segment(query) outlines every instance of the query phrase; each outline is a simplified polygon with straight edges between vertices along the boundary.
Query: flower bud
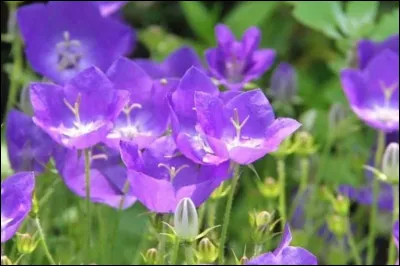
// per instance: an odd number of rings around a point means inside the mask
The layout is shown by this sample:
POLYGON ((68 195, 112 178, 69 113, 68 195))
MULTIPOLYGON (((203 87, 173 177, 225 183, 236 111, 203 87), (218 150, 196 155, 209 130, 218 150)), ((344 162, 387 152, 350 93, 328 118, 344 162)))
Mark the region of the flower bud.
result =
POLYGON ((145 262, 145 263, 149 265, 153 265, 156 264, 157 260, 158 253, 157 249, 153 248, 151 248, 146 251, 146 255, 144 256, 145 262))
POLYGON ((204 238, 199 242, 198 246, 198 250, 197 255, 199 260, 204 263, 211 263, 215 261, 217 259, 218 255, 218 250, 212 242, 208 238, 204 238))
POLYGON ((329 230, 337 236, 340 237, 344 236, 348 230, 347 221, 347 217, 343 217, 338 215, 330 215, 327 220, 327 222, 329 230))
POLYGON ((294 146, 296 147, 295 152, 300 155, 305 156, 314 154, 317 150, 317 148, 315 144, 314 145, 314 141, 313 137, 307 132, 305 131, 301 131, 295 134, 294 146))
POLYGON ((191 241, 197 236, 199 231, 198 216, 196 208, 193 202, 189 197, 181 199, 176 208, 174 215, 174 226, 177 236, 183 240, 191 241))
POLYGON ((386 149, 383 157, 382 166, 382 171, 387 177, 390 182, 394 184, 398 184, 399 182, 399 144, 394 142, 388 145, 386 149))
POLYGON ((244 257, 241 257, 240 261, 240 265, 246 265, 249 260, 246 256, 242 256, 244 257))
POLYGON ((231 188, 231 186, 228 182, 224 182, 216 189, 215 189, 211 195, 211 199, 216 200, 223 198, 228 194, 231 188))
POLYGON ((276 182, 276 180, 271 177, 269 177, 264 180, 264 183, 258 183, 258 188, 261 194, 265 197, 271 199, 278 197, 280 189, 279 185, 280 184, 276 182))
POLYGON ((253 240, 257 243, 262 243, 266 241, 269 233, 270 233, 270 225, 273 220, 273 215, 266 211, 263 211, 258 213, 254 212, 249 215, 251 227, 252 227, 252 236, 253 240))
POLYGON ((350 202, 348 198, 341 195, 338 195, 334 201, 333 202, 333 207, 336 213, 341 216, 347 217, 349 213, 350 207, 350 202))
POLYGON ((302 125, 302 128, 307 131, 311 131, 313 128, 314 127, 317 116, 317 111, 314 109, 312 109, 305 112, 300 116, 299 120, 302 125))
POLYGON ((35 250, 38 243, 31 235, 27 234, 22 234, 18 233, 16 234, 17 244, 17 248, 20 254, 29 254, 33 252, 35 250))
POLYGON ((291 102, 296 95, 297 89, 297 75, 296 71, 293 66, 287 63, 281 62, 274 71, 271 77, 270 87, 272 96, 277 100, 281 102, 291 102))

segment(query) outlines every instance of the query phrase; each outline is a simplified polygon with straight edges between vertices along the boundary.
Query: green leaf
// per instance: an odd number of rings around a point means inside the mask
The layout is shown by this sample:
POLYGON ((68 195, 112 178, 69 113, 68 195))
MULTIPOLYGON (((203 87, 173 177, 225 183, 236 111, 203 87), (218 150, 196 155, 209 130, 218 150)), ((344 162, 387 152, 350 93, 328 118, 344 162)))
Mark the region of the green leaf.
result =
POLYGON ((383 15, 382 17, 375 28, 371 38, 377 41, 382 41, 388 37, 399 32, 399 9, 397 8, 391 12, 383 15))
POLYGON ((197 35, 199 37, 210 45, 214 42, 214 26, 216 23, 215 17, 211 13, 200 1, 180 1, 180 5, 187 20, 191 28, 197 35))
POLYGON ((258 26, 262 24, 273 12, 280 2, 276 1, 250 1, 248 2, 243 2, 236 5, 234 9, 224 18, 224 23, 229 26, 233 33, 238 37, 243 34, 246 29, 252 26, 258 26))
POLYGON ((376 17, 379 5, 379 2, 375 1, 352 1, 347 4, 346 12, 347 18, 347 28, 350 36, 355 37, 361 37, 365 36, 368 31, 372 30, 376 17))

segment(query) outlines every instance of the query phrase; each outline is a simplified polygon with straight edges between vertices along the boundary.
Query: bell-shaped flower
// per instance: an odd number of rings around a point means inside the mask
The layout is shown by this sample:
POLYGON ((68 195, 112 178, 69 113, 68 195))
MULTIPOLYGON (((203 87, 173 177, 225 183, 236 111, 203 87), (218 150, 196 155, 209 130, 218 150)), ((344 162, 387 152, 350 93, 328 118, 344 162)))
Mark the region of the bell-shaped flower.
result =
POLYGON ((8 113, 6 125, 6 138, 9 158, 12 168, 15 172, 24 171, 34 171, 37 175, 43 172, 52 154, 54 143, 52 139, 41 129, 33 123, 32 118, 22 112, 13 109, 8 113))
POLYGON ((134 31, 128 26, 112 18, 103 17, 98 7, 95 3, 88 1, 50 1, 46 4, 37 3, 20 7, 17 12, 17 21, 26 47, 25 51, 28 61, 34 70, 49 79, 59 84, 63 84, 83 70, 94 65, 105 72, 119 56, 129 53, 132 48, 135 37, 134 31))
POLYGON ((114 83, 115 89, 130 91, 130 97, 114 124, 114 128, 107 135, 105 143, 114 149, 119 150, 119 144, 121 140, 135 143, 141 148, 145 148, 152 142, 163 134, 167 130, 169 119, 169 108, 167 98, 167 94, 177 86, 178 80, 172 79, 152 80, 138 65, 126 58, 120 58, 112 65, 107 74, 111 81, 114 83))
POLYGON ((360 70, 354 69, 346 69, 341 72, 341 81, 344 92, 354 113, 368 125, 376 129, 384 131, 388 133, 399 130, 399 55, 387 49, 372 58, 364 69, 360 70))
POLYGON ((129 100, 129 93, 122 90, 116 90, 110 80, 98 68, 92 67, 81 72, 64 86, 47 83, 35 83, 31 84, 30 95, 34 113, 33 121, 53 138, 58 143, 68 148, 84 149, 92 146, 102 141, 112 128, 113 123, 129 100))
POLYGON ((243 35, 242 40, 238 41, 229 28, 226 25, 220 24, 215 27, 215 34, 217 41, 217 47, 206 50, 205 56, 211 75, 222 84, 233 90, 239 90, 247 83, 262 76, 271 66, 275 58, 276 52, 271 49, 258 49, 261 37, 261 33, 259 29, 255 27, 248 28, 243 35))
POLYGON ((397 34, 387 38, 387 39, 381 42, 375 42, 370 40, 364 39, 366 40, 360 40, 358 43, 357 49, 359 68, 362 69, 366 68, 370 60, 380 53, 385 49, 389 49, 398 55, 399 55, 399 35, 397 34))
POLYGON ((20 172, 9 177, 1 182, 1 244, 12 238, 32 208, 32 198, 35 185, 35 178, 33 172, 20 172))
POLYGON ((231 176, 228 162, 217 166, 213 166, 199 165, 182 155, 177 148, 173 139, 171 136, 164 136, 153 142, 147 149, 142 152, 136 145, 126 142, 121 142, 121 152, 122 158, 129 171, 128 174, 133 192, 140 202, 144 204, 150 211, 158 213, 170 213, 174 212, 179 201, 183 198, 190 198, 197 207, 209 198, 211 193, 225 180, 231 176))
POLYGON ((290 242, 292 241, 292 237, 289 225, 286 224, 283 234, 282 239, 277 249, 272 252, 265 253, 249 260, 245 265, 318 265, 317 259, 312 253, 303 248, 290 246, 290 242))

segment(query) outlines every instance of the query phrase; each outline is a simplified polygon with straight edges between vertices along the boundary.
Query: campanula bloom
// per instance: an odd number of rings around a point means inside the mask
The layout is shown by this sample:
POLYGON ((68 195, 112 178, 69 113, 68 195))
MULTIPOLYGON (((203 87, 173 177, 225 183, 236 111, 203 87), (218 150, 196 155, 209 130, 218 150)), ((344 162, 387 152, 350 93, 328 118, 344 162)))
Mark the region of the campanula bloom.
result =
POLYGON ((300 247, 296 247, 290 246, 290 242, 292 241, 292 237, 289 225, 287 223, 283 233, 283 236, 278 248, 271 252, 266 253, 258 256, 248 261, 246 265, 318 265, 317 259, 314 255, 305 249, 300 247))
POLYGON ((102 141, 112 128, 113 123, 129 100, 129 93, 122 90, 116 90, 111 82, 104 73, 95 67, 91 67, 81 72, 64 86, 47 83, 35 83, 31 84, 30 95, 34 113, 33 121, 53 138, 58 143, 68 148, 84 149, 92 146, 102 141))
POLYGON ((155 62, 149 59, 138 59, 134 60, 144 71, 154 79, 169 78, 181 78, 185 73, 189 69, 193 66, 202 69, 202 65, 201 60, 194 50, 190 47, 184 46, 174 51, 161 63, 155 62))
MULTIPOLYGON (((90 156, 90 200, 93 202, 104 204, 114 208, 120 208, 125 209, 133 205, 136 201, 136 197, 132 194, 132 190, 127 179, 127 170, 123 164, 119 153, 103 145, 97 145, 91 149, 90 156)), ((56 163, 56 167, 66 186, 75 194, 83 198, 86 198, 85 167, 85 160, 83 152, 58 146, 54 154, 54 158, 56 163)))
POLYGON ((271 49, 258 49, 261 37, 261 33, 259 29, 255 27, 248 28, 243 35, 242 40, 237 41, 230 29, 226 25, 220 24, 215 27, 215 34, 217 41, 217 47, 206 50, 205 56, 211 75, 218 80, 221 84, 226 86, 230 89, 235 90, 241 89, 246 83, 258 78, 266 72, 271 66, 275 58, 276 52, 271 49))
POLYGON ((260 89, 253 90, 232 95, 227 95, 223 98, 219 97, 219 92, 211 80, 200 71, 192 68, 183 77, 176 91, 172 94, 171 101, 173 133, 179 150, 194 162, 204 164, 217 164, 230 160, 240 164, 249 164, 278 149, 281 142, 301 126, 299 122, 289 118, 275 118, 274 112, 268 100, 260 89))
POLYGON ((382 42, 376 42, 369 40, 363 40, 359 41, 357 49, 359 65, 359 68, 362 69, 366 68, 370 60, 381 52, 386 49, 389 49, 399 55, 399 35, 397 34, 387 38, 387 39, 382 42))
POLYGON ((169 118, 169 108, 167 100, 167 94, 178 85, 178 80, 170 79, 154 80, 136 64, 128 59, 124 58, 119 58, 111 67, 107 73, 109 78, 113 82, 116 89, 121 90, 125 90, 130 92, 130 101, 124 106, 123 110, 115 122, 113 130, 107 135, 106 144, 118 150, 120 140, 129 141, 138 144, 139 148, 145 148, 153 141, 164 133, 167 129, 169 118))
POLYGON ((271 77, 270 86, 270 92, 274 99, 287 103, 292 101, 296 95, 297 89, 297 74, 295 68, 291 65, 282 61, 277 67, 274 71, 271 77))
POLYGON ((128 53, 132 49, 135 36, 133 30, 128 26, 116 20, 102 16, 97 5, 89 1, 51 1, 47 4, 38 3, 20 7, 17 12, 17 21, 26 47, 25 51, 28 60, 34 70, 49 79, 59 84, 63 84, 80 72, 88 67, 95 66, 104 71, 120 56, 128 53))
POLYGON ((129 171, 128 176, 130 180, 133 192, 140 202, 144 204, 150 211, 158 213, 173 213, 179 201, 183 198, 190 198, 197 207, 204 202, 217 187, 225 180, 230 177, 229 167, 229 163, 220 164, 219 166, 208 166, 196 164, 181 154, 177 148, 173 139, 171 136, 164 136, 153 142, 150 147, 142 152, 136 145, 126 142, 121 142, 121 152, 122 158, 129 171))
POLYGON ((125 5, 129 2, 127 1, 93 1, 97 4, 101 14, 106 17, 112 15, 118 11, 125 5))
POLYGON ((20 172, 9 177, 1 182, 1 243, 8 241, 16 232, 30 211, 32 206, 32 198, 35 185, 35 178, 33 172, 20 172))
POLYGON ((346 69, 341 72, 341 80, 343 89, 346 96, 354 113, 369 126, 389 133, 399 129, 399 55, 387 49, 373 57, 364 69, 360 70, 354 69, 346 69))
POLYGON ((34 124, 31 117, 17 110, 11 110, 8 114, 6 125, 6 138, 9 158, 12 167, 15 172, 24 171, 34 171, 37 175, 43 172, 52 154, 54 143, 50 137, 41 129, 34 124))

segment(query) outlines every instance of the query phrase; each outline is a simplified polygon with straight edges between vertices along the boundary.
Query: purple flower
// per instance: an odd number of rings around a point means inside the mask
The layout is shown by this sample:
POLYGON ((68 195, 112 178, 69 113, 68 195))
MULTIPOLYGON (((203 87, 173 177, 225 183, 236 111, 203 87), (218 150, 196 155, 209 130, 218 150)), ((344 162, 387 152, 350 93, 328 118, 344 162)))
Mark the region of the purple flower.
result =
POLYGON ((248 28, 243 36, 241 41, 237 41, 230 29, 226 25, 220 24, 215 27, 215 33, 217 40, 217 47, 206 50, 205 57, 209 67, 212 76, 216 78, 222 84, 233 90, 237 90, 242 88, 248 82, 258 78, 266 72, 271 66, 275 58, 276 52, 271 49, 258 49, 261 36, 260 30, 255 27, 248 28))
MULTIPOLYGON (((114 208, 120 208, 125 209, 131 206, 136 202, 136 198, 133 194, 127 178, 127 170, 123 164, 119 153, 103 145, 98 145, 92 148, 90 155, 91 164, 90 169, 90 201, 104 204, 114 208)), ((83 152, 59 146, 54 155, 57 169, 67 187, 74 193, 82 198, 86 198, 85 167, 85 161, 83 152)))
POLYGON ((341 72, 341 78, 342 86, 352 109, 358 117, 371 127, 382 130, 386 132, 392 132, 398 130, 399 126, 399 60, 398 54, 386 49, 371 59, 365 69, 361 70, 353 69, 346 69, 341 72))
POLYGON ((359 68, 362 69, 366 68, 370 60, 381 52, 386 49, 389 49, 394 52, 398 55, 399 53, 399 34, 388 37, 385 41, 376 43, 370 40, 363 40, 359 41, 357 49, 359 62, 359 68))
POLYGON ((191 199, 197 207, 201 205, 218 186, 225 180, 230 177, 229 166, 229 162, 215 166, 198 165, 193 162, 181 154, 177 148, 172 137, 168 136, 164 136, 153 142, 151 146, 142 153, 137 146, 126 142, 121 142, 121 152, 122 158, 129 170, 128 174, 132 187, 133 192, 137 197, 150 211, 160 213, 173 213, 177 204, 181 199, 186 197, 191 199))
POLYGON ((9 177, 1 182, 1 243, 8 241, 16 232, 30 211, 32 206, 32 197, 35 184, 34 172, 20 172, 9 177))
POLYGON ((63 84, 73 77, 79 72, 94 65, 104 71, 120 56, 129 52, 132 48, 135 36, 132 29, 118 21, 102 16, 96 4, 86 1, 71 2, 51 1, 47 4, 32 4, 19 8, 17 14, 17 21, 26 45, 26 52, 27 58, 33 69, 42 75, 59 84, 63 84))
POLYGON ((317 259, 314 255, 305 249, 300 247, 293 247, 289 245, 292 239, 290 228, 288 224, 286 224, 281 242, 277 249, 272 252, 265 253, 250 260, 246 265, 318 265, 317 259))
POLYGON ((189 69, 193 66, 202 69, 202 64, 200 59, 196 53, 192 48, 184 46, 176 50, 169 55, 163 62, 159 63, 153 61, 148 59, 138 59, 134 60, 144 71, 154 79, 169 78, 181 78, 185 73, 189 69))
POLYGON ((98 6, 100 10, 100 13, 105 17, 113 15, 115 12, 119 11, 122 7, 128 3, 128 1, 94 1, 98 6))
POLYGON ((157 80, 153 81, 142 69, 133 62, 125 58, 119 58, 111 67, 108 72, 108 76, 114 84, 116 89, 129 91, 131 96, 129 101, 125 106, 116 121, 113 130, 107 135, 106 144, 118 150, 120 140, 130 141, 139 145, 139 148, 145 148, 153 141, 163 134, 167 128, 169 120, 169 108, 167 100, 167 94, 178 85, 178 80, 171 79, 157 80))
MULTIPOLYGON (((393 237, 398 250, 399 252, 399 221, 397 220, 393 226, 393 237)), ((399 260, 397 260, 396 265, 399 265, 399 260)))
POLYGON ((129 93, 121 90, 115 90, 113 84, 98 68, 92 67, 83 71, 73 78, 63 87, 54 84, 44 83, 35 83, 31 84, 31 100, 34 111, 33 121, 53 138, 58 143, 68 148, 84 149, 92 146, 102 141, 113 126, 113 122, 118 116, 129 99, 129 93))
POLYGON ((263 93, 260 89, 234 94, 226 94, 220 99, 218 90, 209 78, 199 70, 192 68, 183 77, 176 91, 172 94, 171 101, 173 133, 179 150, 194 162, 204 164, 219 164, 230 159, 239 164, 250 164, 267 154, 277 150, 282 141, 301 126, 297 121, 287 118, 280 118, 276 119, 272 107, 263 93))
POLYGON ((12 168, 15 172, 24 171, 35 171, 36 175, 43 172, 51 156, 54 144, 51 138, 42 130, 34 124, 31 117, 17 110, 12 110, 8 113, 8 117, 6 125, 6 138, 9 157, 12 168))
POLYGON ((293 66, 287 63, 283 62, 284 63, 280 63, 274 71, 271 78, 270 87, 271 93, 274 98, 282 102, 290 102, 296 96, 297 86, 297 75, 296 71, 293 66))

